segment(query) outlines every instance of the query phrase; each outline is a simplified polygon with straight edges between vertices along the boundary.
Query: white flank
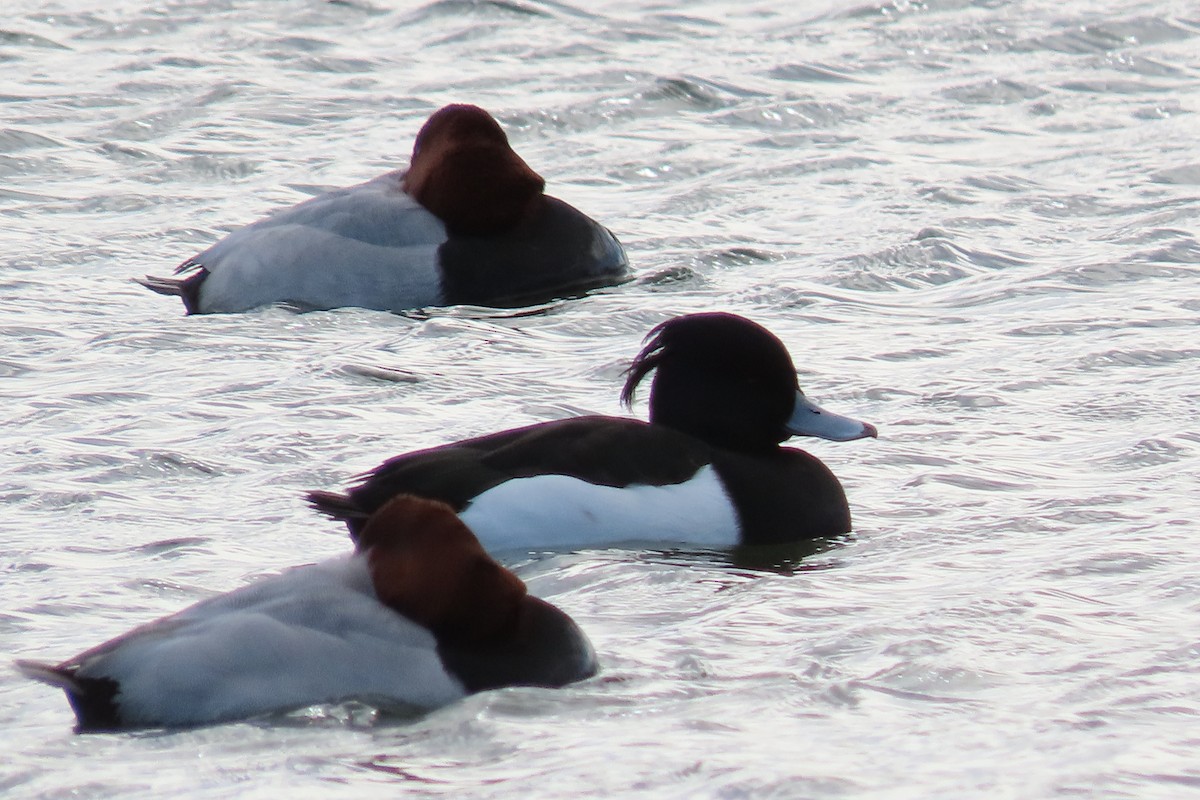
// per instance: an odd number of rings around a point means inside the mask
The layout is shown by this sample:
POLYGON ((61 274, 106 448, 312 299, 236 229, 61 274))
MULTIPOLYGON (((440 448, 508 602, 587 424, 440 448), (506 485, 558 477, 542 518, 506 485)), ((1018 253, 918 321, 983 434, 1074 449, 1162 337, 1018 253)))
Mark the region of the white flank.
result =
POLYGON ((634 485, 623 488, 598 486, 576 478, 560 475, 546 475, 510 480, 479 495, 461 515, 486 549, 492 552, 513 549, 572 549, 607 546, 629 542, 656 542, 726 548, 739 543, 739 526, 736 513, 713 467, 705 466, 686 482, 663 486, 634 485))

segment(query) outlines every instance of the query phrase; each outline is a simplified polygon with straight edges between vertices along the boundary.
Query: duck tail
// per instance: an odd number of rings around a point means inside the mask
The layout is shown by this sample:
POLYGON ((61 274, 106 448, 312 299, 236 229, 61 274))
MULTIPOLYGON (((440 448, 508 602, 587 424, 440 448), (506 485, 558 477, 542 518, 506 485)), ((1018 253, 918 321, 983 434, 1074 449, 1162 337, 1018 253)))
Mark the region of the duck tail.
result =
POLYGON ((181 296, 183 279, 167 278, 149 275, 140 278, 133 278, 132 280, 142 286, 162 295, 173 296, 181 296))
POLYGON ((123 727, 116 699, 120 689, 117 682, 109 678, 78 677, 76 666, 52 665, 36 661, 20 659, 13 663, 17 671, 31 679, 63 690, 77 718, 77 732, 99 732, 116 730, 123 727))
POLYGON ((371 515, 362 508, 347 494, 316 490, 306 493, 306 498, 310 506, 319 512, 331 518, 345 523, 350 533, 351 539, 357 544, 362 529, 371 515))
POLYGON ((365 521, 370 515, 360 507, 348 494, 326 491, 314 490, 307 493, 306 498, 310 506, 319 512, 331 518, 345 522, 358 521, 365 521))
POLYGON ((134 282, 159 294, 170 296, 177 296, 181 298, 188 314, 199 313, 200 297, 199 299, 200 286, 209 273, 204 267, 192 262, 184 262, 176 272, 192 272, 184 277, 163 277, 147 275, 142 278, 133 278, 134 282))
POLYGON ((68 667, 58 666, 31 660, 19 659, 14 662, 15 669, 24 676, 30 679, 59 688, 69 693, 81 694, 84 690, 82 685, 75 679, 74 670, 68 667))

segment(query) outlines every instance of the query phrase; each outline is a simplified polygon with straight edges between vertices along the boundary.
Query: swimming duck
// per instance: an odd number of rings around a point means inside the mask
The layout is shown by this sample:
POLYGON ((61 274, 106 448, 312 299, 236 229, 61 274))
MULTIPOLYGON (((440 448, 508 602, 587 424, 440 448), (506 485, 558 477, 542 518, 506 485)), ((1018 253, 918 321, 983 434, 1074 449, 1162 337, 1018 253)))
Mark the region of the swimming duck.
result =
POLYGON ((57 665, 18 660, 17 668, 29 677, 64 689, 82 731, 191 726, 233 720, 320 703, 359 699, 385 707, 428 709, 448 704, 472 692, 513 685, 556 687, 592 676, 597 668, 592 646, 577 625, 561 610, 529 594, 521 580, 487 556, 467 526, 442 502, 402 495, 389 499, 356 533, 356 551, 351 555, 293 569, 200 602, 176 614, 141 627, 57 665))
POLYGON ((655 327, 629 369, 621 397, 628 407, 641 380, 654 371, 649 400, 649 422, 605 416, 586 416, 542 423, 398 456, 362 476, 358 484, 345 493, 314 491, 307 498, 319 511, 345 522, 353 532, 395 493, 409 493, 444 501, 457 511, 490 552, 606 546, 630 541, 718 547, 782 543, 837 535, 851 530, 850 514, 842 485, 821 461, 802 450, 779 446, 788 437, 805 434, 841 442, 878 435, 875 426, 828 412, 813 403, 800 391, 792 358, 779 338, 749 319, 726 313, 701 313, 674 318, 655 327))
POLYGON ((454 103, 439 110, 428 119, 416 137, 409 168, 387 173, 360 185, 330 191, 241 228, 181 264, 173 278, 147 276, 137 282, 161 294, 181 296, 188 313, 241 312, 269 303, 284 302, 311 310, 351 306, 393 311, 448 304, 514 305, 618 282, 626 276, 628 263, 622 246, 609 230, 566 203, 544 193, 544 180, 511 149, 504 131, 492 116, 477 106, 454 103))

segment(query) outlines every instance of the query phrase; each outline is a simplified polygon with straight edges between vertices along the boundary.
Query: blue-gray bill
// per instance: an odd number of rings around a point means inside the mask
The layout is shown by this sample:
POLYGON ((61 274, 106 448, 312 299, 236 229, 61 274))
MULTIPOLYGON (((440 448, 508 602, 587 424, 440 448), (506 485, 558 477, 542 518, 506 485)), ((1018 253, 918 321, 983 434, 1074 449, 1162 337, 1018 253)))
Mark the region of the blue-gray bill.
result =
POLYGON ((786 430, 796 436, 813 436, 834 441, 850 441, 866 437, 877 438, 877 429, 873 425, 827 411, 807 399, 802 392, 797 392, 795 405, 791 416, 785 425, 786 430))

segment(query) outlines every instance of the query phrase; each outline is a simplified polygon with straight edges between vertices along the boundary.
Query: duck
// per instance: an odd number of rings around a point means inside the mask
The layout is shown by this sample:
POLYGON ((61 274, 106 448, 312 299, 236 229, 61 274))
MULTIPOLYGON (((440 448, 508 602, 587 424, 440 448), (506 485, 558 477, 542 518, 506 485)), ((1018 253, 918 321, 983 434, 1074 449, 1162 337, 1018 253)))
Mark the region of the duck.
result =
POLYGON ((840 535, 851 531, 851 517, 844 489, 834 473, 813 454, 780 444, 794 436, 812 436, 840 442, 879 436, 875 426, 822 409, 801 392, 791 353, 777 336, 749 319, 723 311, 673 317, 653 328, 627 371, 621 401, 630 408, 639 383, 652 372, 648 420, 595 415, 549 421, 399 455, 356 477, 358 482, 345 492, 318 490, 306 494, 311 507, 355 530, 394 494, 405 493, 441 500, 458 512, 488 551, 583 549, 635 543, 715 549, 800 542, 840 535))
POLYGON ((277 573, 145 625, 58 664, 19 659, 15 667, 27 677, 63 689, 77 719, 79 733, 145 728, 180 728, 240 720, 325 703, 359 700, 380 708, 419 712, 447 705, 471 693, 510 686, 561 687, 597 674, 597 661, 590 641, 568 614, 529 593, 522 580, 488 556, 471 531, 446 504, 407 494, 389 499, 356 534, 354 553, 277 573))
POLYGON ((470 104, 450 104, 432 114, 417 133, 408 169, 394 170, 359 185, 331 190, 238 229, 178 266, 173 277, 145 276, 134 280, 157 293, 180 297, 188 314, 235 313, 278 302, 306 310, 358 307, 394 312, 459 304, 515 307, 618 283, 627 278, 628 260, 623 247, 610 230, 563 201, 544 193, 545 181, 512 148, 501 125, 484 109, 470 104))

